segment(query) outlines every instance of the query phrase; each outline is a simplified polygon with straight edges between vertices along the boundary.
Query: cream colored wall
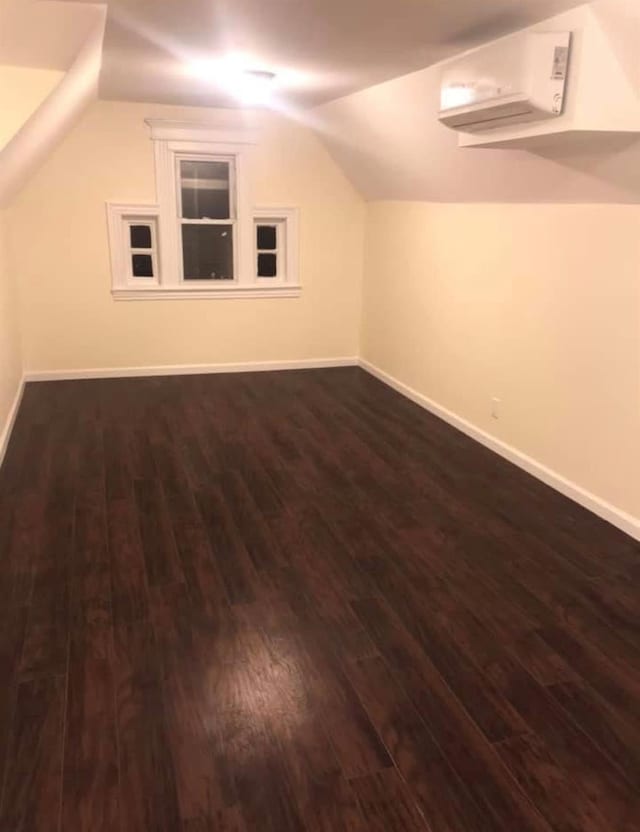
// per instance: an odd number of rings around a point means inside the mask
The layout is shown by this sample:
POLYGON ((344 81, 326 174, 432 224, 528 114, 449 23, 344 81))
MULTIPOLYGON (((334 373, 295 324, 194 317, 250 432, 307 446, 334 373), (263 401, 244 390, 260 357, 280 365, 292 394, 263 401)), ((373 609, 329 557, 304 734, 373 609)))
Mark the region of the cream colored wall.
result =
POLYGON ((640 518, 640 210, 636 206, 453 204, 378 202, 368 206, 362 345, 362 356, 395 378, 623 511, 640 518), (500 421, 491 418, 491 399, 502 399, 500 421))
MULTIPOLYGON (((251 162, 256 202, 301 206, 301 274, 304 287, 301 299, 115 302, 111 298, 104 201, 154 201, 152 147, 144 117, 194 119, 209 112, 103 101, 94 105, 14 201, 6 215, 14 267, 19 266, 22 337, 25 368, 31 372, 147 366, 347 357, 359 354, 390 375, 625 512, 640 517, 640 241, 640 208, 620 205, 533 205, 376 202, 366 207, 310 130, 274 116, 261 116, 262 139, 251 162), (500 421, 491 419, 491 398, 502 399, 500 421)), ((8 375, 14 388, 19 363, 13 362, 8 375)), ((238 119, 239 113, 218 113, 221 120, 238 119)))
POLYGON ((0 151, 48 96, 64 76, 64 72, 55 70, 8 66, 0 66, 0 151))
MULTIPOLYGON (((105 201, 154 202, 155 196, 152 145, 144 119, 151 116, 185 120, 212 119, 212 111, 117 102, 96 102, 15 199, 9 210, 9 234, 13 251, 18 253, 25 369, 29 371, 62 370, 348 357, 358 354, 365 205, 311 130, 272 115, 257 116, 262 139, 250 160, 255 204, 299 205, 301 213, 301 279, 304 286, 300 299, 263 299, 114 302, 111 297, 105 201)), ((228 110, 217 114, 224 122, 245 116, 228 110)))
POLYGON ((2 456, 3 442, 10 412, 18 390, 22 373, 22 368, 18 328, 18 310, 13 276, 8 266, 5 235, 6 226, 4 213, 0 211, 0 462, 2 456))

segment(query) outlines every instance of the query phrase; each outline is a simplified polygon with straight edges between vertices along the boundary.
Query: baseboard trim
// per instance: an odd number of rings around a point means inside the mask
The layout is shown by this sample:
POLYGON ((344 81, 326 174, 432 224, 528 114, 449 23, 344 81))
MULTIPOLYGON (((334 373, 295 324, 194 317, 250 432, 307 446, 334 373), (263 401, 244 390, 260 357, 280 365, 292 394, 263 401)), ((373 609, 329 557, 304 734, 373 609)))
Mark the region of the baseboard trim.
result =
POLYGON ((213 374, 280 371, 289 370, 333 368, 337 367, 358 366, 358 357, 342 357, 340 358, 292 360, 254 362, 158 366, 63 370, 29 371, 25 374, 25 381, 30 382, 112 378, 213 374))
POLYGON ((637 540, 640 540, 640 520, 602 499, 539 462, 478 427, 415 390, 366 360, 360 359, 359 365, 366 371, 404 396, 543 482, 637 540))
POLYGON ((24 376, 20 381, 4 427, 0 435, 0 466, 3 464, 5 456, 23 396, 25 384, 24 376))

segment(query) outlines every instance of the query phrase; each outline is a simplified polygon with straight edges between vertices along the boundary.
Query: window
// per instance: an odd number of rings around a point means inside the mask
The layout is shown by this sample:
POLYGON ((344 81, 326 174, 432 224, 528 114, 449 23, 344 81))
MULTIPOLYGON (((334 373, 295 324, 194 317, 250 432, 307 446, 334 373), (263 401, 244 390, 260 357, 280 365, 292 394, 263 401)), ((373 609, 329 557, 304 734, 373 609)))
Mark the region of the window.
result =
POLYGON ((297 216, 294 209, 252 209, 249 183, 246 174, 246 158, 256 137, 249 132, 220 131, 205 125, 196 125, 150 120, 150 124, 154 144, 158 205, 145 207, 108 205, 113 274, 112 293, 118 299, 208 297, 238 297, 297 296, 301 290, 297 280, 297 216))
POLYGON ((237 225, 234 194, 234 158, 178 157, 179 197, 179 213, 181 224, 183 276, 185 281, 198 280, 234 280, 234 251, 237 247, 235 240, 237 225))
POLYGON ((157 235, 155 218, 146 221, 142 218, 127 218, 129 238, 131 270, 130 275, 132 279, 141 278, 154 278, 157 274, 157 260, 155 240, 157 235))
POLYGON ((293 208, 256 208, 254 212, 255 266, 256 282, 261 285, 292 285, 297 283, 297 211, 293 208))
POLYGON ((268 224, 259 221, 256 225, 257 251, 257 276, 260 278, 278 278, 278 223, 268 224))
POLYGON ((114 279, 114 290, 134 290, 141 287, 158 286, 160 278, 158 248, 158 206, 130 206, 119 204, 108 204, 108 222, 112 256, 112 268, 114 279))

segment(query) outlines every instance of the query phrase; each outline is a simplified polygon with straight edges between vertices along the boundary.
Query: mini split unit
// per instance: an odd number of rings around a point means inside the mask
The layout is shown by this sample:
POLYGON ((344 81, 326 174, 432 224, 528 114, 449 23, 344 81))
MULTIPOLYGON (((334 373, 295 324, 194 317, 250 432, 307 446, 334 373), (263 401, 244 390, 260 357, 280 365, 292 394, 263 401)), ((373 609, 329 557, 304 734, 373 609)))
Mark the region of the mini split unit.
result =
POLYGON ((521 32, 511 35, 447 61, 441 65, 441 84, 440 121, 458 132, 458 146, 469 148, 496 148, 546 152, 567 149, 588 153, 624 146, 640 137, 640 65, 637 58, 640 33, 640 13, 628 14, 620 3, 593 3, 578 7, 521 32))
POLYGON ((555 118, 563 114, 571 48, 571 32, 540 33, 521 34, 498 42, 489 47, 468 54, 445 67, 442 80, 440 121, 451 128, 471 133, 524 123, 555 118))

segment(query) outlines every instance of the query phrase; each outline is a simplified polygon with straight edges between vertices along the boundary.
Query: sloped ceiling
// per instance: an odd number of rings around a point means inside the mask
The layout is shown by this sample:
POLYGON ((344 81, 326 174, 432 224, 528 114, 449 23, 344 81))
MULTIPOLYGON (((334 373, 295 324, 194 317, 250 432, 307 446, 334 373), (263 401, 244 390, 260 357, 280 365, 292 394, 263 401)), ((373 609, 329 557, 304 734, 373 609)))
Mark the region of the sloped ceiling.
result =
MULTIPOLYGON (((62 65, 65 71, 36 109, 24 109, 25 122, 11 124, 12 135, 0 151, 0 208, 6 206, 27 180, 73 125, 88 103, 97 98, 106 11, 104 4, 88 4, 69 32, 59 28, 68 20, 69 7, 60 3, 32 3, 27 0, 20 0, 34 15, 34 26, 31 30, 10 2, 0 6, 0 14, 7 12, 7 18, 0 17, 0 30, 6 35, 7 27, 11 27, 18 44, 13 51, 11 60, 36 63, 35 54, 40 54, 40 68, 44 64, 62 65), (39 14, 43 9, 50 28, 41 29, 39 14), (61 15, 60 19, 50 17, 52 11, 61 15)), ((0 89, 0 118, 15 117, 16 108, 2 107, 2 93, 0 89)))
POLYGON ((463 49, 578 4, 580 0, 386 0, 142 0, 110 0, 100 92, 103 98, 214 106, 231 106, 234 102, 210 79, 197 79, 184 68, 193 59, 217 59, 231 52, 245 53, 256 68, 273 69, 285 82, 284 94, 289 104, 296 107, 315 105, 424 66, 463 49))
MULTIPOLYGON (((320 107, 313 111, 313 123, 335 158, 361 193, 369 200, 407 200, 445 202, 640 202, 640 136, 610 136, 568 144, 564 147, 530 152, 519 150, 459 148, 457 134, 438 123, 440 69, 435 66, 379 85, 320 107)), ((589 6, 589 13, 597 14, 606 27, 617 56, 635 82, 639 93, 640 4, 635 0, 599 0, 589 6)), ((564 28, 572 29, 583 10, 577 9, 560 18, 564 28)))
MULTIPOLYGON (((216 0, 108 0, 108 5, 77 0, 0 0, 0 63, 71 70, 53 95, 0 155, 0 201, 7 198, 64 133, 86 103, 97 95, 97 74, 101 73, 101 97, 219 106, 231 104, 221 91, 185 75, 183 61, 194 56, 214 57, 234 48, 250 52, 267 65, 296 67, 304 83, 290 94, 291 111, 319 131, 334 156, 365 198, 444 201, 563 202, 640 202, 640 143, 631 136, 537 152, 459 149, 456 135, 436 122, 439 74, 437 65, 398 77, 394 76, 542 19, 560 9, 575 8, 575 0, 389 0, 216 0), (346 92, 353 93, 309 111, 308 106, 346 92), (102 28, 107 5, 109 21, 102 55, 102 28)), ((640 3, 636 0, 598 0, 591 4, 632 83, 640 88, 640 3)))

